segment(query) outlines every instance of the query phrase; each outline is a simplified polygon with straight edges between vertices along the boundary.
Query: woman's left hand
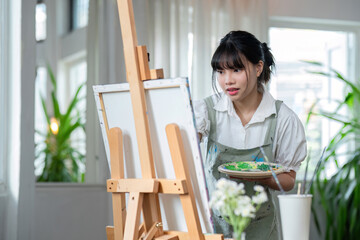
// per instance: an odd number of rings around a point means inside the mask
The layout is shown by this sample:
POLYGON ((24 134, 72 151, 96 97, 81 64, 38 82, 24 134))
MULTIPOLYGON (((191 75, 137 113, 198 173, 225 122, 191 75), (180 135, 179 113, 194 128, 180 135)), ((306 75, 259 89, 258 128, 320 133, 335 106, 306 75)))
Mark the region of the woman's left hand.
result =
POLYGON ((272 177, 262 178, 239 178, 230 176, 230 179, 238 179, 243 181, 256 182, 262 185, 269 185, 270 182, 273 181, 273 177, 271 176, 272 177))
MULTIPOLYGON (((278 178, 281 185, 285 191, 289 191, 293 188, 295 183, 296 173, 296 172, 292 170, 289 172, 284 172, 277 175, 277 179, 278 178)), ((280 190, 276 183, 275 179, 271 176, 271 177, 259 179, 243 178, 229 177, 232 179, 239 179, 245 181, 256 182, 262 185, 268 186, 269 187, 275 190, 280 190)))

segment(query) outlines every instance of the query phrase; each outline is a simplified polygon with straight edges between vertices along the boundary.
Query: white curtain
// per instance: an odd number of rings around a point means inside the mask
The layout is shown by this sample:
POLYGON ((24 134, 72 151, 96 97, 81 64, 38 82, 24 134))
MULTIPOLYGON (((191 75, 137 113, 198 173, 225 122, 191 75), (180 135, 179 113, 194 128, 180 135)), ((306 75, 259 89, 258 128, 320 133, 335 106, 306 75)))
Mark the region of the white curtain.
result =
POLYGON ((116 2, 115 0, 89 0, 89 20, 87 30, 87 98, 86 125, 87 133, 86 144, 87 148, 86 153, 86 183, 92 183, 105 182, 109 172, 105 158, 106 158, 101 135, 97 112, 92 86, 102 84, 125 82, 125 66, 123 54, 123 48, 119 21, 116 2))
POLYGON ((126 82, 125 76, 126 76, 125 66, 123 54, 123 49, 119 19, 116 0, 90 0, 89 5, 89 16, 87 41, 88 71, 88 82, 95 84, 117 83, 122 82, 126 82))
MULTIPOLYGON (((119 20, 117 2, 116 0, 90 0, 89 5, 89 16, 87 40, 88 70, 88 82, 95 84, 117 83, 126 82, 126 73, 120 24, 119 20)), ((147 11, 148 5, 146 1, 142 0, 133 0, 133 4, 136 26, 138 42, 139 45, 148 45, 147 26, 147 11)))
POLYGON ((165 77, 185 77, 189 76, 188 65, 190 59, 189 50, 191 41, 189 39, 189 35, 192 31, 192 6, 191 1, 187 0, 149 0, 148 3, 148 41, 148 50, 150 53, 150 68, 163 68, 164 70, 165 77))
POLYGON ((212 55, 216 48, 220 39, 227 33, 232 30, 245 30, 251 32, 261 41, 267 41, 268 23, 268 8, 266 0, 148 0, 148 48, 151 60, 150 65, 151 68, 164 68, 165 77, 174 77, 185 76, 189 77, 192 95, 194 99, 204 98, 212 93, 211 82, 211 76, 212 72, 210 64, 212 55))

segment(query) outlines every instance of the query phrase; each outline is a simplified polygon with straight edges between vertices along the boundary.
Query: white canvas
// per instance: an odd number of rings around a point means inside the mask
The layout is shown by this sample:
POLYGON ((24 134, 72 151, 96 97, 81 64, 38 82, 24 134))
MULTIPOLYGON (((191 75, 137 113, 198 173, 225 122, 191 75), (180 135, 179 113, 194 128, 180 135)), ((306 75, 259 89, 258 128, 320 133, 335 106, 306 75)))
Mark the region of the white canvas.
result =
MULTIPOLYGON (((166 124, 175 123, 179 126, 183 141, 193 185, 194 192, 202 229, 204 233, 208 233, 212 232, 206 185, 203 169, 203 164, 199 146, 188 83, 186 78, 154 80, 144 82, 146 100, 150 131, 153 156, 155 164, 156 173, 158 178, 175 179, 174 171, 165 130, 166 124)), ((110 168, 109 148, 101 105, 99 96, 102 95, 105 112, 109 129, 115 127, 119 127, 123 133, 125 172, 125 178, 141 178, 141 171, 135 127, 128 83, 121 84, 101 85, 93 87, 94 91, 107 158, 110 168)), ((160 202, 164 229, 170 230, 187 231, 187 228, 181 203, 179 199, 178 195, 170 195, 160 194, 160 202)))

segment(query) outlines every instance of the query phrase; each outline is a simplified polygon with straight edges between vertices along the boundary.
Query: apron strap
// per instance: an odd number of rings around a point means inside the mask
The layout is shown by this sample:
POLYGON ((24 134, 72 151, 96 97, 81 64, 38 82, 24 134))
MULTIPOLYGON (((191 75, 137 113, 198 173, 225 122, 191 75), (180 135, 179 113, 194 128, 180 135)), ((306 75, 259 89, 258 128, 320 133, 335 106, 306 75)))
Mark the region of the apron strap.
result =
POLYGON ((281 106, 282 102, 283 101, 277 100, 275 102, 276 112, 277 113, 272 115, 268 118, 272 118, 270 125, 265 137, 264 142, 266 144, 270 143, 273 144, 273 140, 275 135, 276 126, 277 122, 277 116, 281 106))
POLYGON ((216 112, 214 109, 214 103, 212 99, 212 96, 210 96, 204 99, 204 100, 206 104, 208 112, 208 118, 210 122, 210 127, 209 138, 213 139, 214 141, 216 138, 216 112))

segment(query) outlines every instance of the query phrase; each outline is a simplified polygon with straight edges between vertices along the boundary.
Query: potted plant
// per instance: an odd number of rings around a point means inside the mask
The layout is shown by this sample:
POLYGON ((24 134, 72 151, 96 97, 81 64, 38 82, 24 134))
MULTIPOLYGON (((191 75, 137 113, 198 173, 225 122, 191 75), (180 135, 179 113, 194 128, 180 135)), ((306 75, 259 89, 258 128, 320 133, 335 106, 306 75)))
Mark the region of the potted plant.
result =
POLYGON ((79 97, 79 93, 85 84, 81 84, 77 89, 69 105, 64 113, 61 112, 57 95, 57 84, 56 79, 50 67, 48 65, 47 69, 52 87, 51 94, 51 100, 53 111, 53 117, 49 116, 45 99, 42 95, 41 98, 42 107, 47 123, 47 128, 46 132, 36 131, 36 133, 41 135, 44 140, 39 143, 36 143, 36 160, 42 163, 43 167, 40 175, 37 179, 38 182, 84 182, 84 175, 80 170, 80 165, 84 164, 85 156, 74 147, 72 141, 72 135, 77 130, 84 131, 84 120, 76 108, 82 99, 79 97))
MULTIPOLYGON (((341 124, 341 128, 329 142, 326 152, 326 156, 313 184, 311 190, 315 197, 314 201, 319 201, 324 210, 326 217, 325 239, 350 239, 357 239, 360 233, 360 226, 357 222, 360 218, 360 148, 359 144, 360 123, 359 118, 360 88, 359 83, 354 83, 344 78, 340 73, 333 69, 328 72, 318 71, 311 71, 311 73, 331 77, 343 82, 348 90, 347 94, 342 101, 336 101, 337 106, 334 111, 329 111, 318 107, 318 102, 313 105, 308 115, 307 124, 313 116, 320 116, 341 124), (331 163, 335 163, 337 170, 333 176, 329 177, 324 176, 325 166, 331 163), (346 161, 342 165, 338 161, 340 157, 345 157, 346 161), (347 152, 341 152, 341 146, 347 145, 347 152), (339 109, 346 109, 346 115, 339 113, 339 109)), ((316 209, 312 210, 316 226, 320 233, 320 227, 318 215, 316 209)), ((314 66, 324 66, 318 62, 306 61, 314 66)))

